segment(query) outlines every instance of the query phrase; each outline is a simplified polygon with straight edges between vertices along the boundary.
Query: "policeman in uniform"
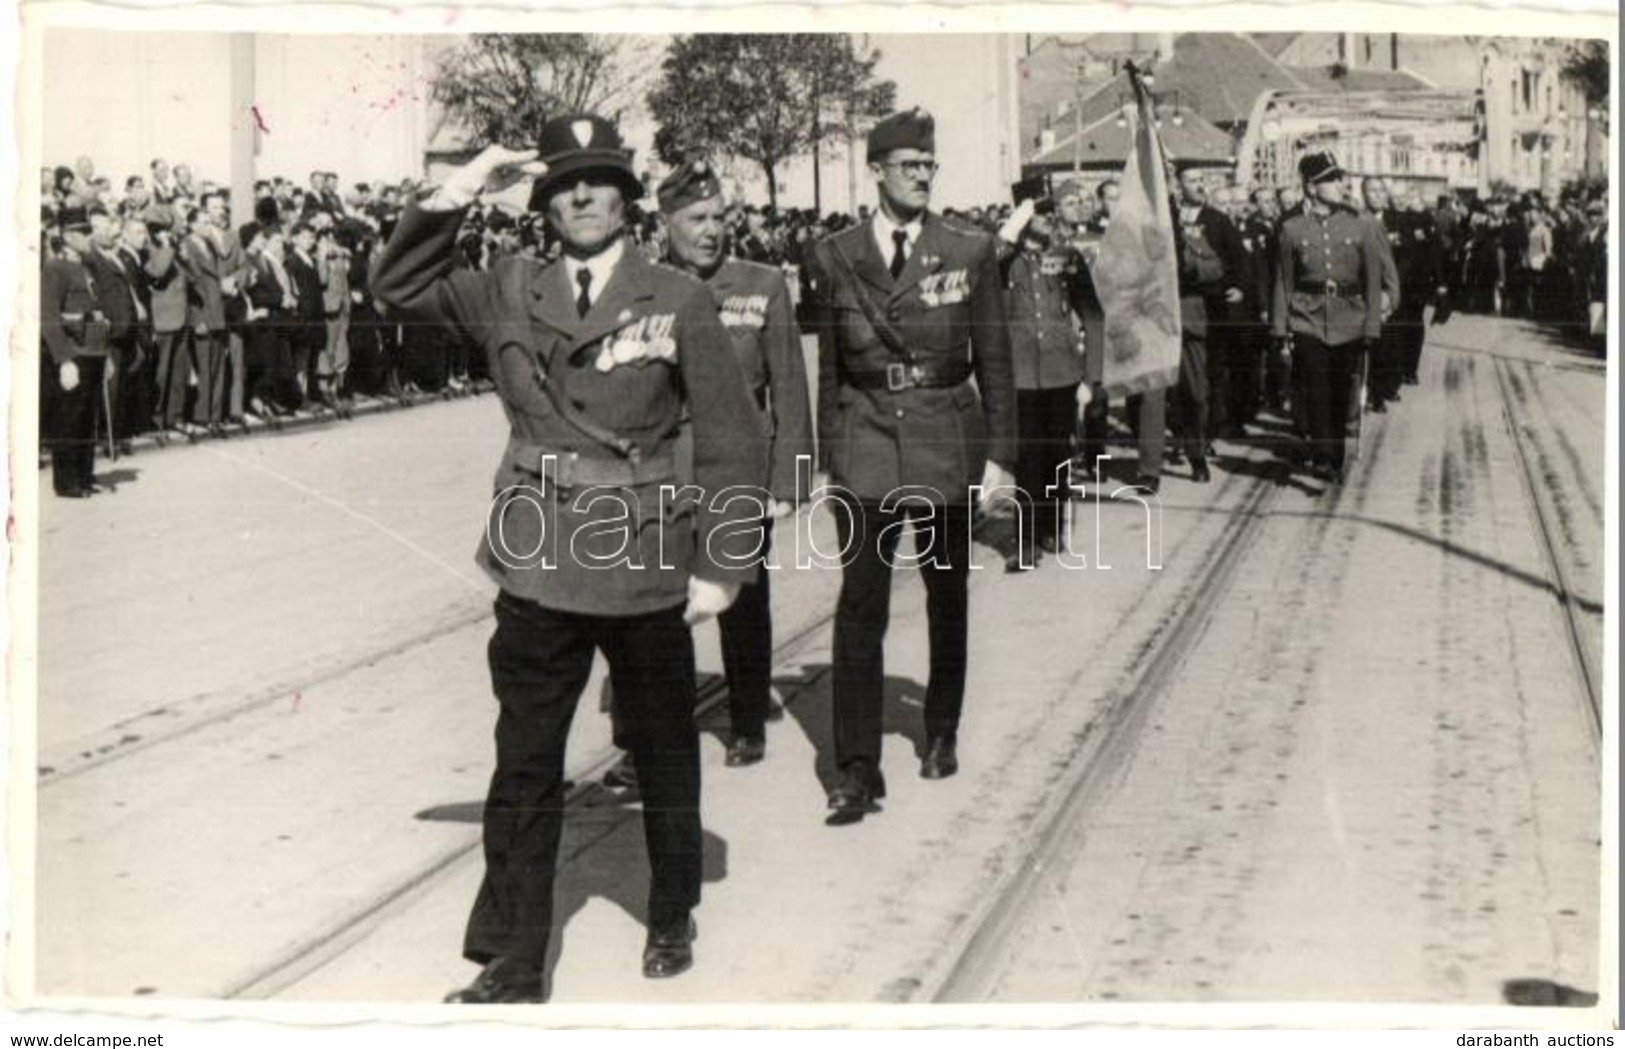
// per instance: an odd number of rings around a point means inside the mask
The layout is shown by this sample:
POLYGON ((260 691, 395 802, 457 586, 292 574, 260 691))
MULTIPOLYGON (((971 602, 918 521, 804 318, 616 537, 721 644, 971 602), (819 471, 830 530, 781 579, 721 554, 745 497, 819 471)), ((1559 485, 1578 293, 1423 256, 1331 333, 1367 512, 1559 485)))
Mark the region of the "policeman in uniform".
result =
POLYGON ((1381 334, 1382 246, 1374 225, 1344 203, 1343 173, 1329 150, 1306 154, 1298 163, 1306 197, 1301 210, 1284 221, 1279 236, 1276 279, 1271 314, 1273 336, 1292 339, 1295 370, 1301 370, 1312 466, 1318 475, 1342 481, 1350 461, 1346 439, 1354 434, 1360 410, 1359 395, 1367 354, 1381 334))
POLYGON ((403 216, 372 277, 377 299, 421 322, 439 323, 484 351, 511 427, 478 560, 500 587, 488 662, 499 710, 496 766, 484 812, 485 875, 467 927, 463 954, 484 968, 474 983, 447 1000, 476 1003, 546 1000, 544 967, 552 922, 553 879, 563 819, 563 765, 570 724, 597 650, 605 655, 644 791, 644 826, 651 871, 643 975, 669 977, 690 967, 702 875, 699 741, 694 720, 695 674, 690 623, 724 611, 755 567, 751 531, 763 508, 711 498, 732 485, 758 489, 766 476, 766 435, 708 290, 692 276, 649 262, 623 238, 626 208, 642 191, 616 127, 597 116, 576 114, 547 121, 536 152, 490 147, 403 216), (534 173, 531 209, 545 212, 566 246, 562 259, 546 266, 511 256, 484 272, 457 268, 455 237, 476 194, 534 173), (694 499, 677 491, 674 434, 685 406, 692 420, 694 499))
POLYGON ((841 501, 835 520, 843 554, 843 579, 834 626, 833 713, 838 782, 828 796, 834 825, 860 821, 886 792, 880 769, 884 678, 883 657, 893 563, 905 518, 909 519, 927 590, 931 666, 924 713, 927 743, 920 774, 929 780, 951 776, 957 769, 957 735, 966 677, 967 582, 973 489, 979 482, 984 505, 1011 489, 1016 432, 1012 364, 994 237, 951 224, 927 209, 935 172, 934 119, 918 108, 883 119, 867 136, 867 158, 881 202, 871 219, 817 242, 814 259, 823 278, 818 401, 820 452, 841 501))
MULTIPOLYGON (((725 761, 731 767, 757 764, 765 755, 765 729, 770 710, 772 633, 769 575, 765 562, 770 548, 773 518, 786 516, 809 493, 798 490, 798 478, 810 478, 814 448, 805 363, 786 283, 779 268, 726 256, 726 209, 720 181, 706 160, 690 157, 657 187, 658 206, 665 217, 671 264, 705 281, 772 442, 768 488, 773 500, 772 515, 761 520, 757 541, 764 564, 755 579, 742 585, 737 601, 718 617, 732 734, 725 761), (805 470, 797 471, 798 457, 807 461, 805 470)), ((630 785, 636 780, 622 769, 617 781, 630 785)))
POLYGON ((51 451, 53 491, 62 498, 84 498, 101 490, 94 479, 94 457, 104 366, 110 343, 110 325, 99 309, 96 286, 84 262, 91 250, 91 221, 84 206, 64 206, 59 215, 64 245, 63 255, 45 260, 41 280, 42 400, 46 442, 51 451))

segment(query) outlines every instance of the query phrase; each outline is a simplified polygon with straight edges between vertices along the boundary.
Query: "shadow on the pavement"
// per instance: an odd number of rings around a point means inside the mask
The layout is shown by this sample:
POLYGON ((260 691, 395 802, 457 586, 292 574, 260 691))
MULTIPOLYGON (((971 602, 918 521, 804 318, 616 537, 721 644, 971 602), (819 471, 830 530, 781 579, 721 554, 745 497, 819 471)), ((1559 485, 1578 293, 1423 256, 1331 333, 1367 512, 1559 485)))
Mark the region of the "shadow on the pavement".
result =
MULTIPOLYGON (((803 686, 786 709, 815 749, 817 756, 814 770, 822 789, 826 792, 835 786, 840 774, 836 765, 833 734, 831 666, 827 664, 808 664, 805 670, 805 678, 774 681, 787 695, 810 679, 812 684, 803 686)), ((909 741, 916 756, 923 755, 926 742, 923 722, 924 686, 914 680, 888 675, 883 684, 883 736, 900 736, 909 741)))
MULTIPOLYGON (((1421 530, 1393 522, 1362 516, 1323 512, 1276 511, 1272 512, 1275 517, 1328 518, 1365 525, 1386 530, 1418 542, 1437 547, 1448 555, 1458 557, 1539 590, 1555 594, 1557 588, 1550 580, 1421 530)), ((1583 598, 1575 593, 1574 599, 1576 606, 1587 612, 1601 615, 1604 611, 1604 604, 1583 598)))
MULTIPOLYGON (((560 863, 554 887, 553 929, 544 970, 549 982, 565 949, 570 920, 594 899, 606 899, 646 928, 649 885, 649 870, 640 819, 626 809, 603 809, 593 817, 566 819, 560 851, 560 863)), ((707 829, 702 836, 702 884, 723 882, 728 874, 728 843, 707 829)), ((641 955, 634 955, 623 960, 628 971, 636 971, 641 955)))
POLYGON ((125 483, 130 483, 138 480, 141 473, 140 469, 126 468, 106 470, 95 475, 95 482, 111 489, 125 483))
POLYGON ((1506 1003, 1515 1006, 1558 1007, 1595 1007, 1600 999, 1597 993, 1583 991, 1546 979, 1514 979, 1503 982, 1503 997, 1506 1003))
POLYGON ((1292 488, 1310 496, 1318 496, 1324 493, 1325 485, 1311 485, 1299 478, 1293 471, 1293 463, 1285 457, 1268 460, 1255 460, 1243 457, 1219 456, 1215 460, 1215 466, 1226 473, 1247 477, 1270 480, 1282 486, 1292 488))

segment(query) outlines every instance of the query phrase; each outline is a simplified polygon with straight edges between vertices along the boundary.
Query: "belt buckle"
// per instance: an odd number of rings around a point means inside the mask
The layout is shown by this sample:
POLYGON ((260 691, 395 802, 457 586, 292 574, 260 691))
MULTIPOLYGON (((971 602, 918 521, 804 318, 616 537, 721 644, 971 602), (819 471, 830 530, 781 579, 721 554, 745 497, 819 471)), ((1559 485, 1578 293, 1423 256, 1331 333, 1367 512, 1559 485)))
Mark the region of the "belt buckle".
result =
POLYGON ((894 362, 887 365, 885 370, 887 391, 892 392, 899 392, 909 387, 909 376, 907 366, 900 362, 894 362))

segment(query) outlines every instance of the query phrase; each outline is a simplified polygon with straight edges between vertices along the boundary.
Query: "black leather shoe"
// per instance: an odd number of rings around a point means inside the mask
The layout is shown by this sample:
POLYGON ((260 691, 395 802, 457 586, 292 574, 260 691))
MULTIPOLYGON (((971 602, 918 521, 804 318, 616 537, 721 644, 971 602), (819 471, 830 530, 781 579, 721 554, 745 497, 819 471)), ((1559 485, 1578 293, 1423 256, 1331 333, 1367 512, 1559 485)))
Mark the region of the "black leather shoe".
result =
POLYGON ((1192 481, 1196 483, 1207 483, 1211 481, 1211 474, 1207 458, 1194 459, 1192 466, 1192 481))
POLYGON ((88 498, 94 493, 88 489, 84 488, 72 488, 74 489, 56 490, 55 494, 58 498, 81 499, 88 498))
POLYGON ((956 740, 951 737, 939 736, 932 737, 928 743, 926 754, 922 761, 920 774, 922 779, 935 780, 951 777, 959 770, 956 751, 956 740))
POLYGON ((469 986, 451 992, 444 999, 445 1003, 484 1005, 544 1003, 548 1000, 546 981, 541 973, 529 971, 517 972, 511 971, 514 967, 504 959, 497 959, 487 965, 469 986))
POLYGON ((1157 495, 1160 491, 1160 477, 1155 475, 1142 475, 1136 479, 1133 487, 1151 495, 1157 495))
POLYGON ((633 756, 629 753, 624 753, 615 766, 606 772, 602 780, 603 786, 617 790, 636 790, 638 786, 637 770, 633 756))
POLYGON ((693 952, 692 945, 697 936, 697 927, 692 917, 687 917, 680 922, 662 929, 650 929, 643 955, 642 968, 644 977, 654 979, 674 977, 691 968, 693 963, 693 952))
POLYGON ((833 826, 849 825, 860 822, 866 815, 880 811, 875 803, 886 794, 883 776, 865 761, 854 761, 843 770, 840 782, 828 794, 830 813, 826 818, 826 825, 833 826))
POLYGON ((726 753, 725 764, 731 767, 743 767, 759 763, 765 756, 765 739, 757 736, 740 735, 733 738, 729 745, 726 753))

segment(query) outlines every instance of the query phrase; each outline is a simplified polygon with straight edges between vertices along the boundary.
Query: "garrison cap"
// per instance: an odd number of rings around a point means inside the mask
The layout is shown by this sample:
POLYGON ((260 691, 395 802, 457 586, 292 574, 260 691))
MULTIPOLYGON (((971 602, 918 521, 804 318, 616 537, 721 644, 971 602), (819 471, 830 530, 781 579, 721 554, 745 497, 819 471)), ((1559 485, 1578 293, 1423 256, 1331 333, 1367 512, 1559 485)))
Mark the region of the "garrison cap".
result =
POLYGON ((664 213, 671 214, 699 201, 720 195, 721 184, 710 164, 703 158, 691 157, 686 159, 660 183, 657 189, 658 208, 664 213))
POLYGON ((1304 182, 1312 184, 1342 177, 1345 173, 1329 150, 1318 150, 1308 153, 1301 158, 1298 165, 1300 176, 1304 182))
POLYGON ((529 204, 530 210, 543 211, 548 197, 557 188, 582 175, 589 173, 606 173, 614 177, 628 203, 641 197, 644 190, 632 167, 633 151, 625 146, 614 124, 597 115, 578 113, 551 118, 542 126, 538 143, 539 158, 549 169, 535 181, 529 204))
POLYGON ((868 134, 866 160, 872 162, 883 160, 887 154, 896 149, 912 149, 935 154, 934 119, 930 113, 917 106, 910 110, 895 113, 883 119, 868 134))

